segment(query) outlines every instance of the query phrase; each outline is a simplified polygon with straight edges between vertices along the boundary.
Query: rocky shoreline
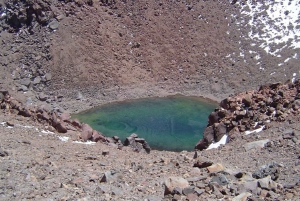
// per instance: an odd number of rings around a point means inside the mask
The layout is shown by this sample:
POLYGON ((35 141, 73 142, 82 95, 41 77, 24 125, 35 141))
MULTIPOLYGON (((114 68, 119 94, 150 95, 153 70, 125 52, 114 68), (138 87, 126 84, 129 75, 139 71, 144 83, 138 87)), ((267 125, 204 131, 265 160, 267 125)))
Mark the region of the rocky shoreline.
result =
MULTIPOLYGON (((100 198, 104 200, 217 200, 298 200, 298 195, 300 172, 298 168, 300 136, 299 129, 299 80, 285 84, 279 83, 261 87, 260 90, 242 93, 224 100, 220 104, 224 109, 217 108, 209 117, 207 128, 212 127, 214 131, 223 131, 217 127, 223 124, 235 131, 235 135, 229 134, 229 143, 218 148, 200 152, 188 152, 184 151, 179 153, 151 150, 148 144, 136 135, 129 136, 123 145, 117 137, 109 138, 94 130, 90 126, 71 119, 67 113, 62 113, 58 115, 56 111, 49 111, 42 107, 24 107, 22 103, 9 96, 7 91, 2 92, 1 116, 8 121, 2 123, 3 132, 9 134, 1 136, 1 160, 6 168, 1 170, 4 176, 5 185, 2 189, 1 195, 4 200, 60 198, 62 200, 76 199, 87 200, 96 200, 100 198), (244 135, 242 132, 249 130, 250 126, 240 123, 253 116, 247 116, 251 110, 253 114, 268 113, 272 102, 277 114, 260 119, 262 125, 266 126, 264 130, 257 134, 244 135), (23 182, 28 182, 33 186, 25 188, 20 182, 24 170, 26 178, 23 182), (25 162, 24 158, 32 156, 21 153, 29 151, 35 153, 35 158, 25 162), (82 168, 65 170, 69 166, 67 162, 82 168), (237 121, 239 134, 232 123, 238 118, 241 122, 237 121), (17 187, 13 187, 6 182, 18 182, 17 187), (19 165, 10 166, 18 157, 19 165), (12 178, 11 171, 22 175, 12 178), (243 115, 236 111, 244 111, 245 107, 249 110, 243 115), (42 159, 36 159, 36 154, 43 155, 42 159), (25 121, 36 126, 30 126, 24 125, 25 121), (137 188, 132 186, 132 182, 138 184, 137 188), (58 183, 54 181, 56 177, 60 178, 58 183), (64 152, 74 148, 74 152, 64 152), (253 160, 257 162, 251 164, 248 160, 253 160), (27 163, 29 163, 25 169, 21 168, 27 163), (45 187, 51 183, 51 189, 45 187), (39 194, 41 189, 47 192, 39 194), (273 101, 266 103, 271 97, 273 101), (219 114, 225 114, 221 119, 219 114), (46 140, 47 144, 39 142, 46 140), (253 108, 258 105, 263 107, 253 108), (94 145, 91 141, 98 142, 94 145), (76 156, 70 158, 70 154, 76 156), (231 123, 226 125, 226 121, 231 123)), ((204 149, 203 143, 209 139, 206 129, 203 139, 195 148, 204 149)), ((223 132, 210 132, 211 143, 217 142, 216 133, 221 134, 223 132)), ((246 122, 252 126, 251 121, 246 122)))

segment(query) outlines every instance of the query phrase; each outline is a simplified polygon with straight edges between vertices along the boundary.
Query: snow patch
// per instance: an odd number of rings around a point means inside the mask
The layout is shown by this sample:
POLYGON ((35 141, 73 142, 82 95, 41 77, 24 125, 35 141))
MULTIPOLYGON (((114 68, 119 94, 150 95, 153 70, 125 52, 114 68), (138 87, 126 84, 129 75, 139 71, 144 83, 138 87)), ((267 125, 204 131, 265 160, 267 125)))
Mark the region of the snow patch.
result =
POLYGON ((300 29, 298 28, 300 24, 300 20, 299 16, 300 12, 300 0, 286 0, 260 1, 256 1, 248 0, 244 5, 240 2, 241 12, 241 16, 236 24, 243 27, 247 23, 250 27, 251 31, 250 29, 248 36, 251 40, 258 44, 262 44, 259 46, 269 54, 275 56, 280 57, 282 56, 278 54, 284 49, 289 48, 297 49, 295 48, 300 48, 300 29), (246 23, 245 23, 241 23, 245 20, 246 19, 246 23), (279 45, 283 46, 280 48, 277 46, 279 45))
POLYGON ((85 142, 77 141, 73 141, 73 143, 82 144, 90 145, 94 145, 96 142, 89 141, 85 142))
POLYGON ((220 139, 221 140, 215 143, 210 144, 208 148, 205 150, 214 149, 212 148, 217 148, 221 145, 225 145, 227 141, 228 135, 225 135, 220 139))
POLYGON ((69 137, 63 136, 58 136, 59 140, 64 141, 62 142, 67 142, 69 139, 69 137))
POLYGON ((47 131, 44 130, 40 131, 45 134, 54 134, 56 133, 46 130, 47 131))
POLYGON ((265 126, 263 126, 259 128, 251 131, 245 131, 244 134, 247 135, 254 133, 258 133, 262 131, 263 130, 265 126))

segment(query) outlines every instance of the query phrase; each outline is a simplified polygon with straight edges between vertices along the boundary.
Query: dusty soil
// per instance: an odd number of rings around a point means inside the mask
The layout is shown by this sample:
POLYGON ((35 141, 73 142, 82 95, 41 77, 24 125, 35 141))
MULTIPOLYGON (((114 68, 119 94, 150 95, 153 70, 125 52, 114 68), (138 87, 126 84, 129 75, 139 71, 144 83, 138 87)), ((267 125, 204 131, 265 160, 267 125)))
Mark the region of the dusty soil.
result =
MULTIPOLYGON (((1 11, 0 24, 0 82, 1 92, 8 91, 14 97, 28 106, 42 105, 50 111, 65 112, 78 112, 107 102, 144 97, 163 96, 179 93, 185 95, 201 96, 219 101, 234 93, 258 88, 262 84, 276 82, 299 77, 298 48, 293 47, 291 39, 286 45, 270 45, 271 51, 267 52, 261 45, 262 41, 248 37, 254 30, 249 24, 254 19, 242 12, 251 10, 243 0, 232 4, 228 1, 128 1, 53 0, 22 1, 2 0, 0 4, 1 11), (280 57, 274 53, 280 47, 280 57)), ((289 120, 281 123, 271 123, 270 128, 259 133, 241 137, 220 148, 201 152, 194 157, 195 152, 184 152, 178 153, 152 150, 150 154, 137 153, 126 146, 121 150, 114 146, 101 143, 90 145, 73 143, 75 139, 70 139, 66 142, 61 140, 62 134, 45 132, 49 127, 25 117, 1 111, 0 118, 3 123, 1 130, 0 153, 1 167, 0 200, 179 200, 247 200, 281 200, 299 200, 299 116, 291 116, 289 120), (171 194, 166 195, 164 184, 171 175, 187 179, 188 187, 174 190, 171 194), (270 140, 262 148, 246 149, 245 144, 262 139, 270 140), (213 173, 203 163, 213 165, 220 163, 223 168, 213 173), (253 178, 254 171, 260 171, 261 178, 253 178), (260 170, 261 166, 271 164, 272 168, 260 170), (267 179, 276 175, 276 179, 267 179), (105 172, 107 179, 102 179, 105 172), (266 182, 259 180, 267 178, 266 182)), ((256 31, 262 40, 264 34, 262 29, 256 31)), ((253 8, 258 7, 259 2, 253 1, 253 8)), ((266 5, 260 9, 268 9, 266 5)))

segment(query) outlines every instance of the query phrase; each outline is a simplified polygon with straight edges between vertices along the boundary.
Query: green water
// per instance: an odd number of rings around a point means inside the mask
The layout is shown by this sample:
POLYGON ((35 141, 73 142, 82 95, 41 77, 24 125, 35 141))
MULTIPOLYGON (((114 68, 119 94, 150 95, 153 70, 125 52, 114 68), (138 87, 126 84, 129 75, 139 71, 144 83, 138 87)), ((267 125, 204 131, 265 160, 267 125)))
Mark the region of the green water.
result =
POLYGON ((152 149, 175 151, 192 150, 197 142, 202 138, 202 134, 207 124, 208 115, 212 112, 217 105, 215 103, 195 97, 175 96, 160 98, 151 98, 120 102, 103 105, 103 106, 78 114, 72 116, 73 118, 77 118, 81 121, 90 124, 92 128, 101 132, 106 136, 110 137, 115 136, 119 136, 122 141, 132 133, 136 133, 139 137, 144 138, 148 142, 152 149))

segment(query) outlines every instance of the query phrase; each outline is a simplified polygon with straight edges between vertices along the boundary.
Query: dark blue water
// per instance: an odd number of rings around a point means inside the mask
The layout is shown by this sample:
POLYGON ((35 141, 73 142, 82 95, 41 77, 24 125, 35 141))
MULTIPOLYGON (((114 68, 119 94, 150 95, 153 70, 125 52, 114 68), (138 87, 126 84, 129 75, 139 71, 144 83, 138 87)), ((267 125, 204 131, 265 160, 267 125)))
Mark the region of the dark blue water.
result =
POLYGON ((73 118, 77 118, 81 121, 90 124, 95 129, 110 137, 115 136, 119 136, 122 141, 132 133, 136 133, 140 137, 146 139, 152 149, 176 151, 188 150, 188 151, 192 150, 197 142, 203 137, 202 134, 207 124, 208 115, 212 112, 217 105, 216 103, 196 97, 172 96, 170 97, 141 99, 107 104, 79 114, 73 115, 73 118))

